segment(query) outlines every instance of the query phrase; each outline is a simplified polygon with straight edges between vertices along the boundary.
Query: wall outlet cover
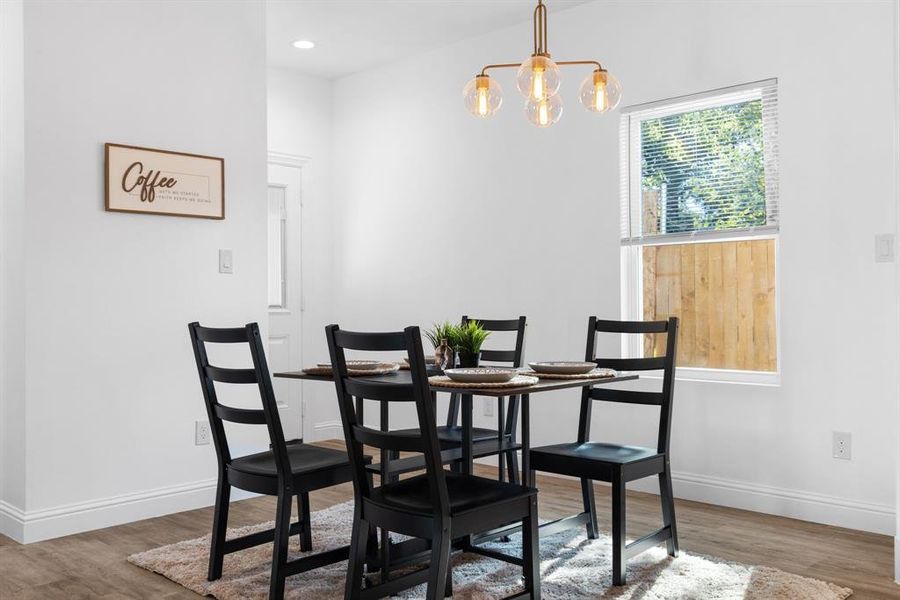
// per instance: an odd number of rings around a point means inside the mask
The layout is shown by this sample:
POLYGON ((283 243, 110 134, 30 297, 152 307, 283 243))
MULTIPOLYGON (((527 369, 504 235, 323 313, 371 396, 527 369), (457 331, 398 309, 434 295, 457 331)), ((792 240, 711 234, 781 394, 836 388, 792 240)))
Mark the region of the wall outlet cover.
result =
POLYGON ((204 420, 199 420, 195 422, 195 444, 197 446, 210 444, 211 440, 211 432, 209 423, 204 420))
POLYGON ((833 457, 837 459, 850 460, 852 455, 851 453, 852 447, 852 437, 850 432, 841 432, 833 431, 833 457))

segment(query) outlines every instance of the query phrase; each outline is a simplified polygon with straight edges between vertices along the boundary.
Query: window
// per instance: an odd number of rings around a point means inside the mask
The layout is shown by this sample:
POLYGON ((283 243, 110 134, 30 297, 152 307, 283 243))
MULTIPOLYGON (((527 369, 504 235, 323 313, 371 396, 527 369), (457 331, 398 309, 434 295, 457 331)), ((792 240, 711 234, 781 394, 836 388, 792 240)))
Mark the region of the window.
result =
MULTIPOLYGON (((772 80, 624 109, 621 124, 622 202, 621 235, 623 266, 623 312, 626 318, 656 320, 676 316, 680 318, 678 365, 688 377, 759 382, 777 382, 778 364, 776 281, 776 260, 778 237, 777 102, 776 80, 772 80)), ((656 338, 627 341, 629 355, 653 356, 663 351, 656 338)))
POLYGON ((285 201, 286 191, 284 186, 270 185, 268 189, 268 298, 269 308, 284 308, 286 304, 285 275, 285 259, 286 249, 285 244, 286 212, 285 201))

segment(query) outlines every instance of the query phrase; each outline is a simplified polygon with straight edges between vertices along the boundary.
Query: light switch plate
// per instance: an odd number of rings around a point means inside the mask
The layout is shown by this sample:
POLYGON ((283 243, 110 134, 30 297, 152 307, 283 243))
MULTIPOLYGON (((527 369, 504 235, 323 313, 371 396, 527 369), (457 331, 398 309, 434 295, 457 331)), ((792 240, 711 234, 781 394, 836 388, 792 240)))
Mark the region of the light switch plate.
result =
POLYGON ((887 263, 894 262, 894 252, 895 239, 893 234, 880 234, 875 236, 875 261, 881 263, 887 263))
POLYGON ((219 249, 219 273, 226 274, 233 274, 233 255, 231 249, 219 249))

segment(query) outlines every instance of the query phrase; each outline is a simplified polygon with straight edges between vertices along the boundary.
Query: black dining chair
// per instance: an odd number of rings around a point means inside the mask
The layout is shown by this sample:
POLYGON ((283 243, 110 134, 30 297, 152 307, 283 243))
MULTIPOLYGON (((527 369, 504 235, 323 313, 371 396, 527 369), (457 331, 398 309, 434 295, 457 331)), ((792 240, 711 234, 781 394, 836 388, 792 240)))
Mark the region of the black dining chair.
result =
MULTIPOLYGON (((498 480, 504 481, 508 475, 509 482, 520 483, 518 455, 521 446, 517 444, 516 437, 520 400, 518 396, 510 396, 507 412, 506 398, 498 397, 496 410, 497 429, 472 427, 472 455, 476 458, 498 455, 498 480)), ((526 321, 526 316, 506 320, 480 319, 463 316, 461 320, 462 326, 475 320, 488 332, 516 332, 515 344, 513 349, 484 349, 481 353, 482 366, 522 367, 526 321)), ((460 448, 463 441, 463 427, 459 424, 461 400, 460 395, 455 393, 450 396, 446 425, 438 426, 437 432, 443 448, 460 448)), ((372 466, 381 469, 381 475, 394 477, 402 473, 422 469, 421 457, 398 461, 398 453, 390 453, 388 463, 372 466)), ((460 470, 459 451, 451 460, 454 470, 460 470)), ((415 429, 404 430, 412 434, 415 429)))
MULTIPOLYGON (((293 560, 288 559, 289 536, 300 535, 300 550, 312 550, 309 492, 351 481, 352 471, 348 452, 285 441, 259 329, 255 322, 236 328, 207 328, 195 322, 188 325, 218 462, 218 480, 208 573, 209 581, 222 577, 224 555, 265 543, 274 542, 269 599, 283 599, 286 577, 347 559, 349 554, 348 546, 293 560), (277 497, 275 525, 273 529, 226 540, 231 487, 277 497), (270 450, 241 457, 232 457, 223 422, 267 426, 270 450), (209 364, 206 343, 221 344, 248 344, 253 368, 223 368, 209 364), (262 403, 262 409, 238 408, 219 403, 215 383, 257 385, 262 403), (298 523, 290 524, 292 499, 296 495, 298 504, 298 523)), ((371 457, 360 456, 359 463, 371 462, 371 457)), ((373 547, 375 539, 368 537, 373 547)))
POLYGON ((449 560, 453 540, 505 525, 521 523, 523 546, 521 558, 474 546, 467 550, 523 566, 525 591, 509 598, 540 599, 537 515, 537 490, 520 485, 444 470, 441 458, 441 443, 437 434, 435 407, 436 395, 430 390, 419 328, 414 326, 395 333, 361 333, 340 330, 337 325, 330 325, 326 331, 341 417, 354 474, 354 522, 345 594, 346 599, 368 599, 388 596, 427 581, 427 600, 442 598, 449 586, 449 560), (378 584, 363 589, 368 534, 373 526, 428 541, 430 545, 429 565, 392 578, 384 576, 378 584), (344 350, 372 352, 407 351, 409 360, 411 382, 407 383, 348 377, 344 350), (374 487, 367 475, 363 453, 364 444, 391 451, 421 453, 424 457, 425 473, 374 487), (372 429, 357 420, 354 397, 394 403, 407 403, 415 406, 419 428, 415 433, 372 429))
POLYGON ((613 586, 626 584, 626 560, 662 542, 666 542, 669 556, 677 556, 678 546, 670 464, 670 441, 672 406, 676 359, 678 318, 654 322, 608 321, 590 317, 588 329, 586 361, 596 363, 599 367, 625 371, 663 370, 662 391, 653 392, 613 389, 604 386, 584 389, 582 396, 577 441, 533 448, 529 454, 532 470, 574 477, 581 479, 584 512, 565 521, 572 526, 586 525, 588 538, 597 538, 597 520, 592 481, 604 481, 612 484, 613 586), (660 408, 657 446, 653 448, 595 442, 590 441, 590 426, 593 401, 602 401, 655 406, 660 408), (626 545, 626 483, 654 475, 659 478, 663 528, 626 545), (654 335, 666 334, 665 356, 638 358, 596 358, 596 334, 601 333, 654 335))

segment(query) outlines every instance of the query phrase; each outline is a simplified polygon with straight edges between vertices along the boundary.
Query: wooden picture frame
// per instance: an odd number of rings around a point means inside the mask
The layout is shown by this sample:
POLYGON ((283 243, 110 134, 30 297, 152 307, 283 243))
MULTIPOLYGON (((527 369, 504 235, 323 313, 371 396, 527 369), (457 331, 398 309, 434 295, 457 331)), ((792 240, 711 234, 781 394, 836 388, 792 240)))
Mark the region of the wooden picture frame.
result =
POLYGON ((224 191, 224 158, 112 143, 105 143, 105 210, 112 212, 141 213, 159 215, 223 220, 225 216, 224 191))

